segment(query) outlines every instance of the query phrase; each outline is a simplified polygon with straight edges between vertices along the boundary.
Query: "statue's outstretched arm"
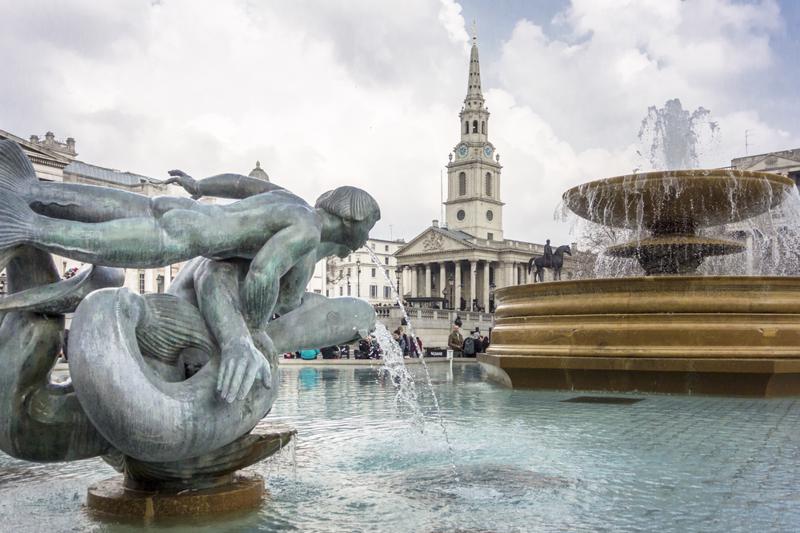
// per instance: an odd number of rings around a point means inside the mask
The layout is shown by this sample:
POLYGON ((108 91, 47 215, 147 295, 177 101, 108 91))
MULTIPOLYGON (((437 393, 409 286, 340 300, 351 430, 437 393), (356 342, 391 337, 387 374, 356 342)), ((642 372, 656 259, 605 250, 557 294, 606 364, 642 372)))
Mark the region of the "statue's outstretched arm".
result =
POLYGON ((195 287, 201 313, 220 347, 221 360, 217 383, 217 389, 225 401, 244 400, 256 379, 260 378, 264 386, 270 388, 271 372, 267 359, 255 346, 245 321, 239 295, 238 270, 236 265, 230 262, 206 260, 198 267, 195 274, 195 287))
POLYGON ((168 172, 172 177, 164 181, 165 184, 177 183, 196 199, 204 196, 236 199, 240 199, 283 188, 270 182, 238 174, 230 173, 221 174, 198 180, 193 178, 180 170, 172 170, 168 172))

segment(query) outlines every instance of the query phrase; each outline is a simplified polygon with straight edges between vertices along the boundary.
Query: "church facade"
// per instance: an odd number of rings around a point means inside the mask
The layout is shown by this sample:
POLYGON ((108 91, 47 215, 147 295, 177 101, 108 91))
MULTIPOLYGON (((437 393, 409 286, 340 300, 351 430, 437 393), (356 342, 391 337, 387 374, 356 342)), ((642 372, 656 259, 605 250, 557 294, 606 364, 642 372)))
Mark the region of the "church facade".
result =
MULTIPOLYGON (((397 268, 401 270, 401 293, 407 298, 444 299, 447 308, 492 311, 494 289, 532 282, 532 274, 527 273, 527 263, 531 258, 543 255, 545 245, 505 238, 503 228, 502 169, 499 155, 489 136, 489 112, 482 93, 477 39, 474 35, 470 55, 467 93, 459 117, 459 139, 447 163, 447 198, 445 202, 445 220, 440 224, 436 221, 396 253, 397 268)), ((566 255, 562 279, 573 277, 575 261, 566 255)), ((553 275, 547 270, 545 276, 553 275)))

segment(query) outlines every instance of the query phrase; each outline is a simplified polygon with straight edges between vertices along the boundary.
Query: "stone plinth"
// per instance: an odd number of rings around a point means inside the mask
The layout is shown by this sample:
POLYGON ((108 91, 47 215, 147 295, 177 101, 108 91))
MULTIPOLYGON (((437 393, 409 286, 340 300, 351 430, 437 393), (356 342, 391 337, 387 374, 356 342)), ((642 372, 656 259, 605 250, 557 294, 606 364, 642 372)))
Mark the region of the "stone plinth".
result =
POLYGON ((227 484, 212 488, 199 490, 165 491, 148 491, 125 488, 122 476, 111 478, 90 487, 88 491, 87 504, 90 510, 107 515, 120 517, 139 518, 146 520, 173 517, 189 517, 254 509, 260 506, 265 493, 263 477, 252 474, 238 474, 227 484))
POLYGON ((766 396, 800 394, 800 278, 774 277, 693 277, 663 276, 657 277, 567 281, 506 288, 496 292, 498 305, 490 352, 480 358, 490 378, 516 388, 532 388, 668 392, 766 396))

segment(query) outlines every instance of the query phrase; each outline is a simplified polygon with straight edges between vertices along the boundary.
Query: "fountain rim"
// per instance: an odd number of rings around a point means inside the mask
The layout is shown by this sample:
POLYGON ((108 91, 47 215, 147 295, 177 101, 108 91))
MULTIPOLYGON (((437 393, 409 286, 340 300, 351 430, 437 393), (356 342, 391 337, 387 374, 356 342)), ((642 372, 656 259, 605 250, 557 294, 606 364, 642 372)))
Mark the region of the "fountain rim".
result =
POLYGON ((558 295, 577 295, 588 296, 599 293, 622 292, 653 292, 669 287, 670 291, 675 293, 721 291, 726 289, 753 290, 774 288, 796 290, 800 293, 800 276, 712 276, 660 275, 611 278, 591 278, 554 281, 521 285, 496 289, 495 294, 498 300, 523 298, 533 295, 539 296, 558 295), (593 290, 587 290, 590 286, 593 290))
POLYGON ((562 198, 565 202, 573 194, 583 194, 589 188, 609 187, 620 184, 625 184, 631 181, 635 181, 639 184, 671 178, 721 178, 729 177, 739 179, 764 179, 790 187, 795 185, 794 181, 787 177, 775 173, 721 168, 713 169, 693 169, 667 170, 628 174, 594 180, 572 187, 563 193, 562 198))

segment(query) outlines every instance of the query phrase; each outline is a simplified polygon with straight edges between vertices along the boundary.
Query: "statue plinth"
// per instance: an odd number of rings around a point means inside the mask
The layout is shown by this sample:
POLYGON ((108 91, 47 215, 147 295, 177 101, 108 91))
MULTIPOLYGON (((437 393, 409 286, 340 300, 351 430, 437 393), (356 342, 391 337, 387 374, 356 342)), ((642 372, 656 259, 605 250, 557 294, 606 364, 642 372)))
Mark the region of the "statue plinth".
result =
POLYGON ((186 489, 178 492, 168 491, 153 491, 139 490, 125 487, 123 476, 119 476, 102 481, 88 489, 87 507, 93 512, 108 516, 134 518, 149 520, 172 517, 188 517, 248 510, 258 508, 261 504, 265 494, 264 481, 262 477, 254 474, 236 474, 229 483, 211 488, 194 490, 186 489))
POLYGON ((256 474, 237 472, 276 453, 289 443, 296 433, 293 428, 281 425, 258 425, 252 432, 209 454, 181 461, 156 463, 139 461, 128 456, 106 456, 106 460, 118 469, 124 471, 124 475, 105 480, 89 488, 87 501, 88 509, 107 515, 149 519, 164 517, 192 516, 252 509, 259 506, 265 492, 263 479, 256 474))

